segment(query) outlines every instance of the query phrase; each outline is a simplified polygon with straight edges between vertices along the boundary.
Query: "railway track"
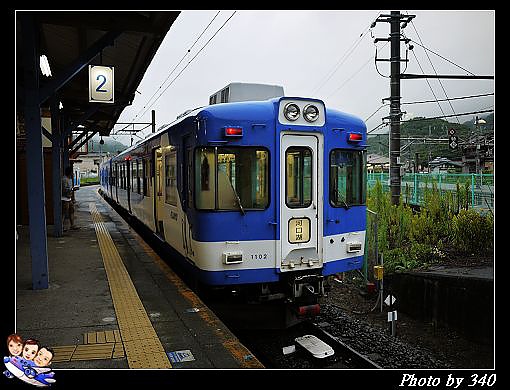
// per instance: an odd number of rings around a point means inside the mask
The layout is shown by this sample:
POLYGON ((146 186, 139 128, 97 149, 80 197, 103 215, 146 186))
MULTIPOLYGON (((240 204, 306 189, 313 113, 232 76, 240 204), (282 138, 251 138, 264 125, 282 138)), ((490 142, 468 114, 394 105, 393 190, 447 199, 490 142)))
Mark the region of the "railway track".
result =
POLYGON ((239 339, 267 368, 290 369, 376 369, 381 367, 340 340, 323 329, 319 325, 312 322, 307 321, 286 329, 268 330, 241 330, 231 329, 239 339), (316 358, 307 350, 296 343, 295 339, 305 335, 313 335, 330 346, 334 351, 334 355, 324 358, 316 358), (292 350, 295 346, 295 351, 287 354, 283 353, 284 348, 292 350))
MULTIPOLYGON (((243 305, 238 307, 233 303, 219 303, 207 302, 208 305, 239 339, 263 363, 266 368, 307 368, 311 369, 320 368, 343 369, 377 369, 381 367, 340 340, 326 331, 319 325, 308 320, 287 328, 281 328, 281 321, 275 321, 275 308, 277 312, 284 310, 280 307, 266 306, 254 316, 254 307, 249 307, 250 317, 246 317, 246 310, 241 310, 243 305), (297 345, 295 339, 304 335, 313 335, 333 348, 334 355, 321 359, 313 357, 310 352, 297 345), (288 354, 283 354, 283 347, 295 346, 295 352, 288 354), (238 324, 250 322, 251 326, 247 329, 238 328, 238 324), (277 329, 266 329, 268 321, 272 323, 277 329), (260 323, 253 323, 254 317, 260 318, 260 323), (237 313, 233 318, 232 313, 237 313)), ((150 231, 130 217, 125 211, 106 199, 111 206, 143 237, 150 246, 164 258, 171 255, 161 244, 150 231)), ((173 268, 185 282, 193 287, 193 282, 187 278, 180 270, 173 268)))

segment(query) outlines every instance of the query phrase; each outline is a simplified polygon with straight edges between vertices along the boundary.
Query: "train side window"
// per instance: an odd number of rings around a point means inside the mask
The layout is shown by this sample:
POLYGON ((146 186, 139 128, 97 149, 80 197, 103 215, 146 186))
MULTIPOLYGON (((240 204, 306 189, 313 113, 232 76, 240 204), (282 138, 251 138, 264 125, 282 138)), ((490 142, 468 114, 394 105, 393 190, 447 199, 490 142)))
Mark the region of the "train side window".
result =
POLYGON ((132 160, 131 163, 131 190, 132 192, 136 192, 135 186, 136 184, 137 168, 136 164, 136 160, 132 160))
POLYGON ((177 159, 176 150, 174 149, 165 155, 165 203, 176 206, 177 204, 177 174, 176 176, 177 168, 177 159))
POLYGON ((121 166, 121 172, 122 182, 121 187, 122 189, 126 189, 126 168, 124 162, 121 166))
POLYGON ((306 147, 291 147, 286 150, 286 203, 289 208, 305 208, 310 206, 312 201, 312 150, 306 147))
POLYGON ((118 187, 119 183, 118 182, 119 171, 117 162, 116 164, 115 162, 115 167, 113 175, 114 185, 116 187, 118 187))
POLYGON ((147 196, 147 174, 145 168, 145 159, 140 160, 142 167, 142 192, 143 196, 147 196))
POLYGON ((344 207, 352 205, 362 205, 366 204, 366 154, 364 151, 333 149, 330 155, 330 203, 335 207, 344 207))
POLYGON ((125 162, 124 162, 122 166, 123 170, 123 189, 127 190, 127 179, 128 181, 127 172, 127 166, 125 162))
POLYGON ((145 196, 149 196, 148 185, 148 172, 150 171, 147 167, 147 165, 149 161, 148 159, 143 159, 142 162, 142 177, 143 195, 145 196))
POLYGON ((140 194, 140 172, 141 168, 140 164, 140 160, 136 160, 136 173, 137 171, 136 178, 136 193, 139 194, 140 194))
POLYGON ((121 162, 120 169, 120 186, 118 186, 122 189, 124 189, 124 166, 121 162))

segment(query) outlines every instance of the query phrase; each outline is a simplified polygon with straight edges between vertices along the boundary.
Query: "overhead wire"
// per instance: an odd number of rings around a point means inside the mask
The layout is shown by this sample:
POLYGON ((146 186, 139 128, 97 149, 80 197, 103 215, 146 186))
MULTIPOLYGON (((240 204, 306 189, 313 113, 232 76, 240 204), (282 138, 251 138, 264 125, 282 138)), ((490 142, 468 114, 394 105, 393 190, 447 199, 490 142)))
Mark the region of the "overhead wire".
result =
MULTIPOLYGON (((438 79, 440 85, 447 99, 453 113, 455 114, 455 111, 451 102, 449 99, 445 89, 441 80, 442 79, 438 79)), ((416 33, 421 44, 420 46, 424 47, 423 44, 422 40, 412 20, 411 19, 411 24, 416 33)), ((425 50, 425 53, 437 77, 437 72, 431 60, 427 50, 425 50)), ((456 117, 458 123, 460 124, 460 121, 458 117, 456 117)), ((440 105, 439 101, 437 105, 440 105)))
MULTIPOLYGON (((442 107, 438 101, 438 99, 428 79, 427 78, 425 79, 434 97, 435 101, 436 103, 437 101, 440 110, 443 115, 445 115, 444 111, 443 111, 442 107)), ((423 75, 425 73, 414 51, 414 49, 412 52, 420 69, 423 75)))
MULTIPOLYGON (((412 39, 408 38, 410 39, 410 41, 423 48, 424 50, 429 51, 434 54, 448 62, 457 67, 469 73, 474 76, 476 75, 472 72, 457 64, 441 55, 434 51, 417 42, 412 39)), ((412 20, 411 23, 412 25, 412 20)))
MULTIPOLYGON (((463 96, 459 97, 449 98, 449 100, 461 100, 471 98, 483 97, 490 96, 494 95, 494 93, 484 93, 486 94, 482 94, 463 96)), ((422 101, 406 102, 401 102, 401 105, 424 104, 427 103, 435 103, 438 101, 445 101, 448 99, 440 99, 436 100, 426 100, 422 101)), ((369 116, 364 120, 365 122, 369 120, 371 118, 382 108, 387 106, 391 103, 387 103, 382 105, 378 108, 369 116)))
POLYGON ((163 86, 179 66, 186 57, 187 57, 198 41, 203 35, 214 21, 218 15, 221 11, 218 11, 216 14, 200 34, 193 44, 191 46, 182 57, 180 60, 170 72, 166 78, 156 90, 153 94, 138 113, 137 113, 133 119, 133 122, 139 114, 144 110, 154 97, 157 93, 163 86))
MULTIPOLYGON (((359 45, 366 35, 366 34, 371 28, 372 23, 367 27, 365 28, 358 38, 349 48, 337 62, 334 67, 334 68, 324 80, 320 82, 319 86, 314 88, 312 95, 318 92, 331 78, 345 62, 347 59, 354 51, 359 45)), ((380 15, 382 11, 379 11, 376 19, 380 15)))
POLYGON ((166 91, 177 79, 191 63, 205 48, 219 32, 231 19, 236 13, 238 11, 234 11, 232 14, 219 28, 209 39, 202 47, 185 66, 166 87, 161 93, 154 101, 151 105, 151 106, 146 109, 142 115, 143 116, 159 99, 166 91))
MULTIPOLYGON (((375 55, 369 58, 359 69, 346 80, 336 89, 331 93, 328 96, 328 98, 334 95, 335 94, 342 88, 353 78, 372 60, 375 56, 375 55)), ((383 47, 387 45, 388 43, 387 41, 383 46, 383 47)))
MULTIPOLYGON (((461 100, 469 98, 483 97, 488 96, 494 95, 494 93, 484 93, 486 94, 481 94, 464 96, 452 98, 449 98, 449 100, 461 100)), ((407 104, 407 105, 414 104, 433 103, 434 103, 438 101, 445 101, 448 99, 439 99, 437 100, 427 100, 423 101, 407 102, 403 102, 401 103, 402 105, 407 104)))

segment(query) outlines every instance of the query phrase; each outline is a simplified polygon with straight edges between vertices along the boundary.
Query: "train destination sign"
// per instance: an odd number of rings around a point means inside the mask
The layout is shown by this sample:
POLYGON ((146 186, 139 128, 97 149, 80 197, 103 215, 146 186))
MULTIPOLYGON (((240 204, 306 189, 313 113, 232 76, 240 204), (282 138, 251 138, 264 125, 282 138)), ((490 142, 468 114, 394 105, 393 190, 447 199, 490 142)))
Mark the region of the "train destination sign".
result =
POLYGON ((114 66, 107 66, 89 65, 89 102, 114 103, 114 66))
POLYGON ((310 241, 310 220, 307 218, 294 218, 289 221, 289 243, 302 243, 310 241))

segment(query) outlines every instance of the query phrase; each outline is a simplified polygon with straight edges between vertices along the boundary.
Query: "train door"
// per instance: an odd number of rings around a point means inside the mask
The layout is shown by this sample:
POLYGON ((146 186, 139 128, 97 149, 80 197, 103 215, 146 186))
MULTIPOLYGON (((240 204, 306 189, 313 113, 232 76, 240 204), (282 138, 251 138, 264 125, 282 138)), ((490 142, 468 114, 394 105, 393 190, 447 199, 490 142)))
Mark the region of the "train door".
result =
POLYGON ((154 149, 153 153, 154 153, 153 157, 155 173, 154 190, 154 208, 155 220, 156 232, 160 237, 164 239, 164 227, 162 217, 164 211, 164 207, 163 180, 163 169, 162 148, 161 147, 154 149))
POLYGON ((108 164, 108 172, 109 188, 110 198, 113 198, 113 191, 114 181, 113 183, 114 178, 113 163, 111 159, 108 164))
POLYGON ((322 159, 319 153, 321 142, 317 136, 288 134, 283 136, 281 144, 280 181, 281 206, 280 211, 280 236, 281 254, 279 258, 281 272, 299 269, 317 268, 322 266, 322 245, 320 237, 322 236, 322 184, 322 159))
POLYGON ((119 203, 118 196, 118 186, 120 185, 119 172, 119 167, 117 161, 115 164, 115 196, 117 203, 119 203))
POLYGON ((131 166, 131 161, 130 159, 126 161, 125 160, 126 168, 126 188, 127 196, 128 210, 130 214, 132 213, 131 206, 131 199, 130 201, 131 195, 131 177, 132 173, 131 166))
POLYGON ((187 257, 192 257, 194 254, 192 246, 192 227, 187 217, 189 208, 191 208, 193 203, 193 189, 192 185, 193 181, 193 150, 190 144, 190 136, 183 137, 183 146, 184 154, 183 159, 182 194, 183 199, 182 204, 184 213, 182 215, 181 225, 183 234, 183 246, 187 257))

